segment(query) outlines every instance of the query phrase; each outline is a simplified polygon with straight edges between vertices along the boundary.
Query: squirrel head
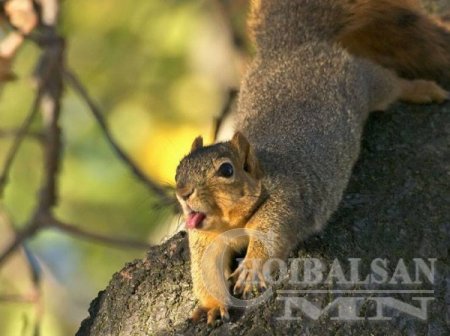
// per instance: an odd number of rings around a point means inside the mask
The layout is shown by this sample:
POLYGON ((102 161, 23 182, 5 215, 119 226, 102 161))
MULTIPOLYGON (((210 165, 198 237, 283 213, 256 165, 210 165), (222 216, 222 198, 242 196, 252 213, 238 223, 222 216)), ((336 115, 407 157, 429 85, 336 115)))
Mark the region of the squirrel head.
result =
POLYGON ((201 137, 197 137, 192 144, 191 152, 181 160, 176 173, 176 195, 182 207, 188 229, 196 229, 216 231, 223 231, 232 227, 242 227, 259 203, 263 194, 262 181, 263 173, 253 149, 245 137, 238 131, 230 141, 223 142, 208 146, 203 146, 203 141, 201 137))

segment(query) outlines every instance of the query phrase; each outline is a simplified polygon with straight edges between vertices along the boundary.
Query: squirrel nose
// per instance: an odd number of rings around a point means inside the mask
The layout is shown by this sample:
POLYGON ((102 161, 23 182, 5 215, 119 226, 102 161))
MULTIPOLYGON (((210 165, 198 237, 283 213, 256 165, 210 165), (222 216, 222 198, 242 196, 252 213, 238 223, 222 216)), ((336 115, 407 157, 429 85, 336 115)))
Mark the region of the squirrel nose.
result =
POLYGON ((186 201, 194 192, 194 188, 189 188, 191 189, 187 189, 181 190, 180 189, 179 194, 182 199, 186 201))

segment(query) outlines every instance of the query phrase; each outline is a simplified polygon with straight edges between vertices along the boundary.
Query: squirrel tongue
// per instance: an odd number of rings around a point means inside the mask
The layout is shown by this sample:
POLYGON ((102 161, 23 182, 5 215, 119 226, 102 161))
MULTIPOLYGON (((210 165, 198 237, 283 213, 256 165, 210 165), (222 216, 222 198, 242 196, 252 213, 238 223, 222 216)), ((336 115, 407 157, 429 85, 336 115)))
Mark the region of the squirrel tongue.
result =
POLYGON ((206 217, 207 216, 203 213, 199 212, 192 212, 187 216, 186 225, 188 229, 192 229, 197 228, 206 217))

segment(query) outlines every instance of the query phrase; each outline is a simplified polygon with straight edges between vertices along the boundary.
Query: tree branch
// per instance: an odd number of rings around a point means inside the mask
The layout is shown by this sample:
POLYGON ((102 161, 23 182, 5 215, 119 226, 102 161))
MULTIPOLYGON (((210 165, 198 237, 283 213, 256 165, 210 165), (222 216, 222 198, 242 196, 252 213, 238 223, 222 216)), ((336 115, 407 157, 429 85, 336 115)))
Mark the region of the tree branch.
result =
POLYGON ((0 267, 21 244, 30 237, 37 233, 42 227, 40 223, 33 218, 25 227, 22 231, 16 232, 14 240, 6 246, 0 255, 0 267))
POLYGON ((144 242, 125 238, 105 236, 100 234, 89 232, 81 229, 71 224, 65 223, 51 216, 48 219, 47 223, 53 227, 69 234, 76 237, 104 244, 109 245, 126 248, 141 249, 149 249, 152 245, 144 242))
POLYGON ((121 148, 112 135, 107 125, 102 113, 76 75, 72 72, 66 69, 64 72, 64 77, 73 90, 83 99, 88 106, 103 133, 107 140, 121 160, 129 167, 134 175, 148 187, 151 191, 157 195, 161 202, 166 205, 173 205, 176 203, 174 197, 170 197, 165 189, 149 178, 132 160, 121 148))
POLYGON ((9 172, 18 151, 22 142, 26 135, 39 109, 42 93, 39 89, 35 97, 33 103, 27 116, 18 131, 13 143, 8 152, 6 158, 2 171, 0 175, 0 198, 3 198, 4 189, 8 180, 9 172))
POLYGON ((107 236, 83 230, 72 224, 69 224, 55 218, 54 216, 47 212, 39 211, 25 227, 22 231, 17 232, 13 241, 4 249, 0 255, 0 267, 8 259, 11 254, 29 238, 33 236, 41 230, 47 228, 54 228, 62 231, 75 237, 121 248, 146 249, 150 248, 153 245, 141 241, 125 238, 107 236))
MULTIPOLYGON (((0 138, 4 138, 17 137, 20 133, 20 129, 0 129, 0 138)), ((30 131, 25 134, 26 137, 29 137, 38 141, 42 141, 44 137, 43 133, 42 132, 34 131, 30 131)))

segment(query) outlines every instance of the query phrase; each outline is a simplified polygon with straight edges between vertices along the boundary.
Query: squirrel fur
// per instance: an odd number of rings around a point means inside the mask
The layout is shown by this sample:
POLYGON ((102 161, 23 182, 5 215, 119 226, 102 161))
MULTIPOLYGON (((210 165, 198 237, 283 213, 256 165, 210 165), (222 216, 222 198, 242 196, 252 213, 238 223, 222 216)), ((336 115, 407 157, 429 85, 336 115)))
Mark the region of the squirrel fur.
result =
POLYGON ((191 151, 178 165, 176 177, 176 194, 185 215, 188 229, 194 294, 199 301, 199 308, 192 314, 195 321, 206 311, 208 324, 214 324, 219 316, 226 320, 230 303, 229 285, 234 285, 234 293, 247 297, 255 286, 262 291, 266 285, 261 266, 267 260, 274 257, 285 259, 298 243, 324 227, 331 215, 337 208, 359 154, 361 137, 366 119, 371 111, 383 110, 397 100, 418 103, 443 102, 449 94, 433 81, 402 79, 397 74, 435 79, 450 72, 450 36, 444 25, 438 24, 421 12, 413 0, 254 0, 248 23, 258 51, 242 82, 236 117, 236 133, 230 141, 204 146, 201 137, 194 140, 191 151), (270 239, 262 241, 250 235, 220 240, 221 235, 233 229, 255 230, 268 235, 270 239), (410 47, 418 50, 407 57, 395 41, 402 38, 408 41, 426 41, 410 47), (233 272, 231 267, 233 253, 246 250, 245 258, 233 272), (377 29, 394 33, 378 48, 380 32, 372 28, 378 22, 384 23, 377 29), (405 17, 399 20, 399 11, 405 17))

